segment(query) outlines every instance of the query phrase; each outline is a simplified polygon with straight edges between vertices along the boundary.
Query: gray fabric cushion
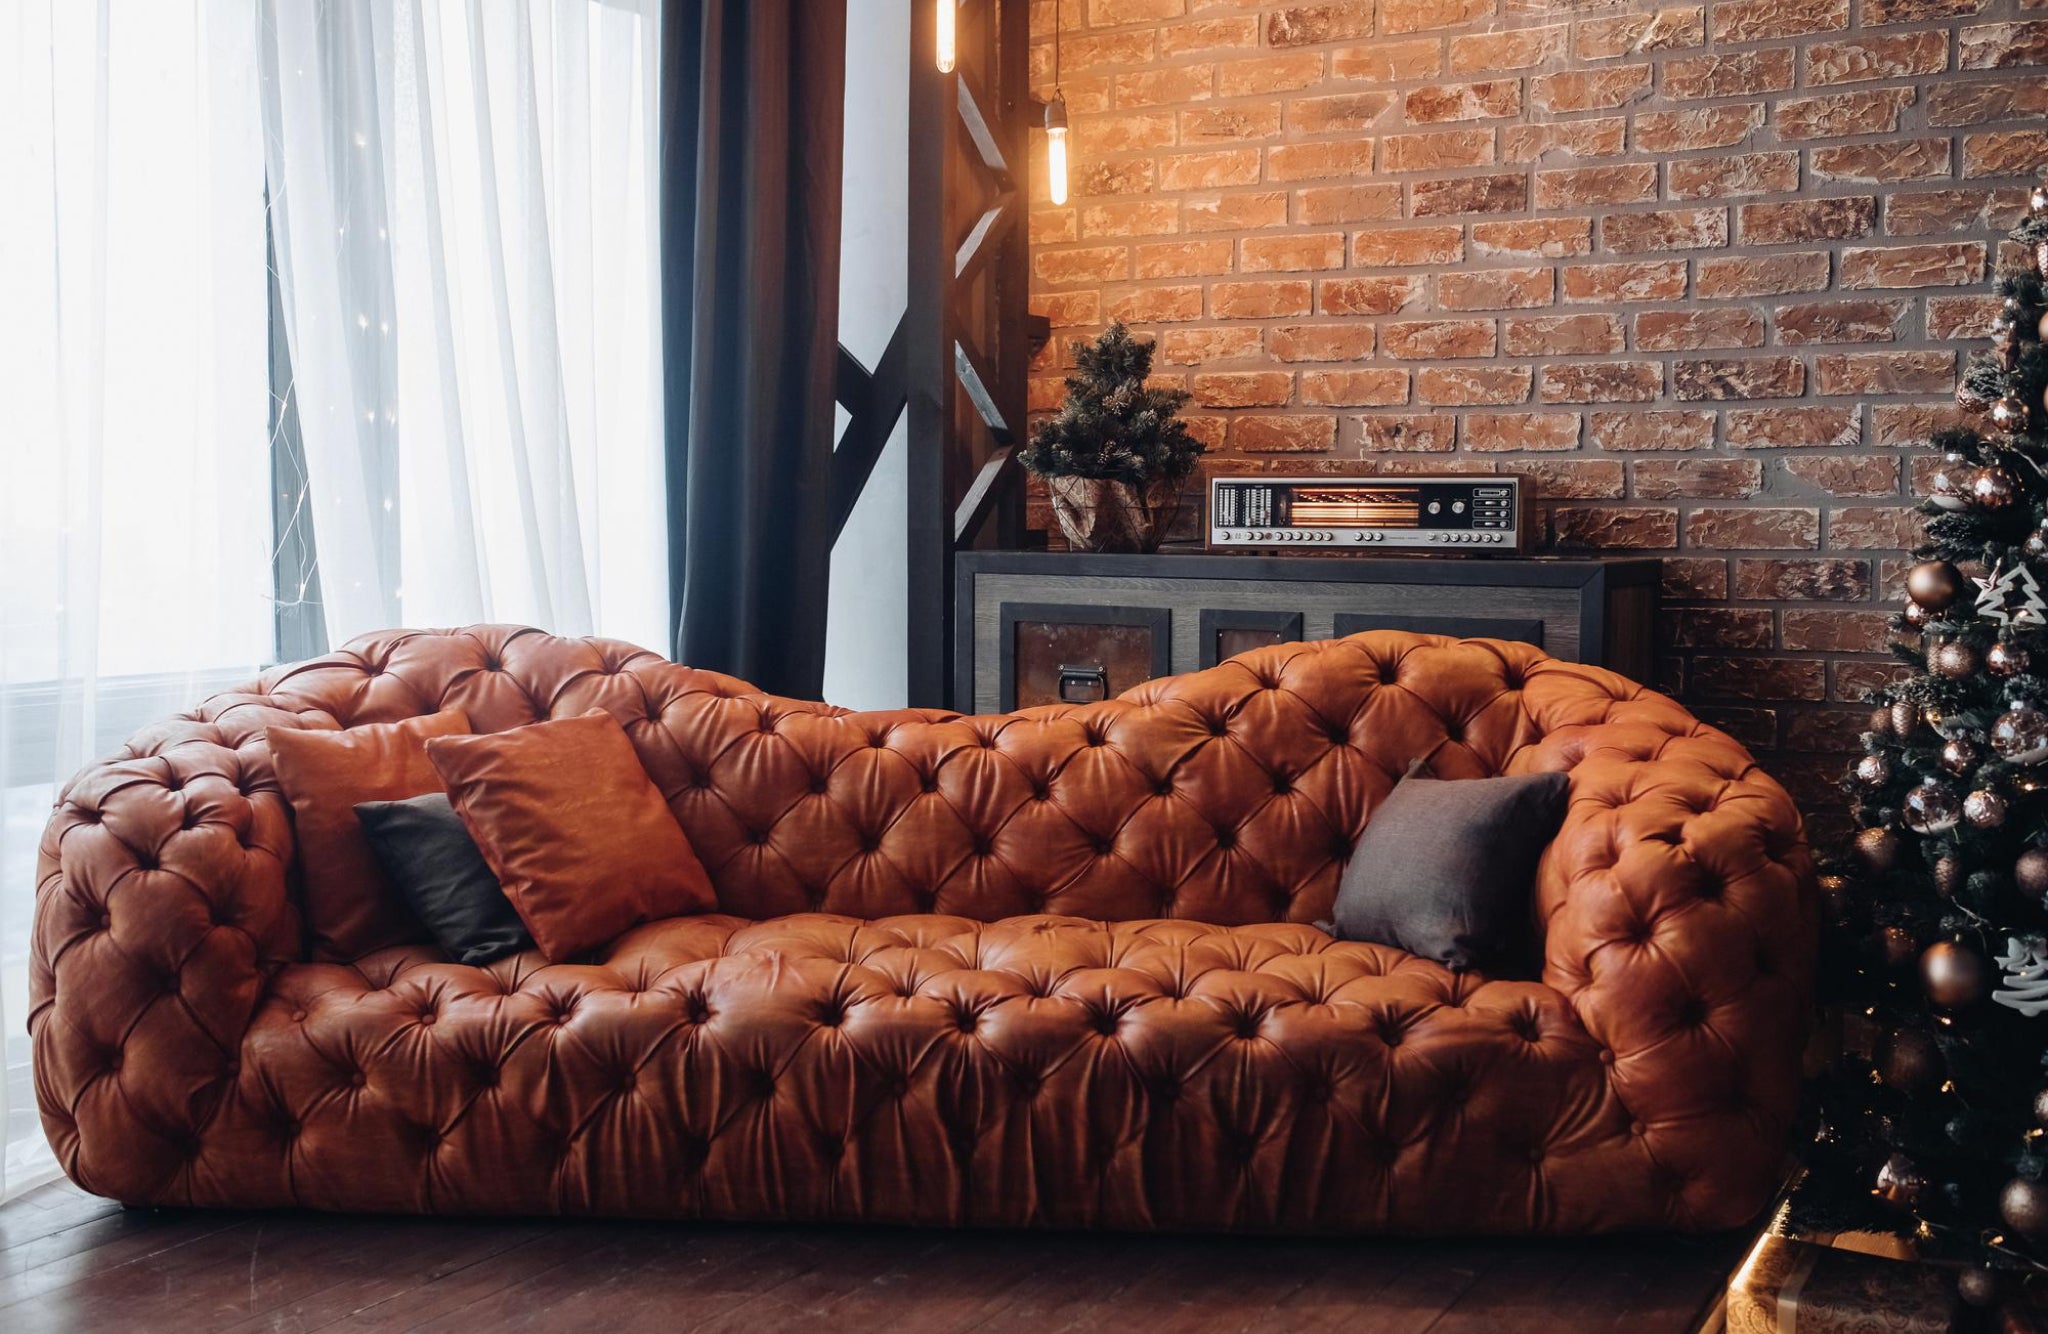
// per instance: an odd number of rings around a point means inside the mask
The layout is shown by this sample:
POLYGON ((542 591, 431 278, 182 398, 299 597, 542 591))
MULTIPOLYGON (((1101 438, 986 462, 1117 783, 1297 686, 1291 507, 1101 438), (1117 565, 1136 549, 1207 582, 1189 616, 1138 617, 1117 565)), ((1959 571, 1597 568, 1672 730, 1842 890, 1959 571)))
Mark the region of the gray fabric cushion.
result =
POLYGON ((407 799, 358 803, 354 809, 374 854, 411 909, 448 954, 460 962, 477 966, 534 945, 522 922, 444 792, 407 799))
POLYGON ((1389 944, 1456 969, 1503 967, 1530 955, 1533 883, 1538 859, 1559 828, 1567 803, 1568 777, 1560 772, 1534 775, 1460 780, 1405 777, 1371 817, 1345 869, 1335 903, 1334 932, 1339 938, 1389 944))

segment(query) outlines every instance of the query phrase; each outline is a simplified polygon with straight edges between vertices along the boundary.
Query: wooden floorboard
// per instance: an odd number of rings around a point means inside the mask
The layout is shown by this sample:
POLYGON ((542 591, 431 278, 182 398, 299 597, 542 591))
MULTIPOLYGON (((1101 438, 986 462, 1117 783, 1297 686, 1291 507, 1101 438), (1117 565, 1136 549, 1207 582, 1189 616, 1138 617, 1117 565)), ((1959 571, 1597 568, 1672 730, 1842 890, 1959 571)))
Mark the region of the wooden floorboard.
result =
POLYGON ((1573 1334, 1601 1330, 1685 1334, 1712 1302, 1745 1242, 1738 1235, 1521 1242, 1054 1233, 559 1220, 483 1220, 124 1210, 60 1182, 0 1208, 0 1328, 12 1334, 186 1330, 218 1334, 598 1332, 602 1334, 773 1334, 824 1329, 892 1334, 1045 1334, 1101 1330, 1116 1334, 1573 1334))

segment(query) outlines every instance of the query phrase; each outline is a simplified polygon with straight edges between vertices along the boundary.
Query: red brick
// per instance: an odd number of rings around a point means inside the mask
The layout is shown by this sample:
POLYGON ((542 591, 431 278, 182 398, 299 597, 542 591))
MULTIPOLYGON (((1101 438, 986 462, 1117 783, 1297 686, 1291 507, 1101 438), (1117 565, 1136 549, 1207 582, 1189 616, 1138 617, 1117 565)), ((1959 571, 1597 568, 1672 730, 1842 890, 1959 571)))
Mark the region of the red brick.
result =
POLYGON ((1284 362, 1324 362, 1356 360, 1372 355, 1376 342, 1376 331, 1373 325, 1347 322, 1340 324, 1274 325, 1265 330, 1265 346, 1273 356, 1284 362))
POLYGON ((1750 459, 1659 458, 1635 460, 1631 465, 1634 497, 1642 500, 1717 498, 1745 498, 1757 495, 1763 488, 1761 463, 1750 459))
POLYGON ((1744 142, 1764 123, 1761 104, 1705 107, 1642 113, 1634 118, 1634 145, 1639 152, 1661 154, 1731 147, 1744 142))
POLYGON ((1409 122, 1419 124, 1506 118, 1518 114, 1522 108, 1522 87, 1520 81, 1511 79, 1455 84, 1431 85, 1408 92, 1403 101, 1404 115, 1409 122))
POLYGON ((1897 507, 1844 507, 1831 511, 1828 520, 1828 542, 1835 550, 1909 550, 1925 540, 1924 520, 1915 508, 1897 507))
POLYGON ((1839 287, 1854 289, 1956 286, 1982 281, 1985 270, 1985 247, 1980 241, 1884 247, 1865 247, 1843 250, 1840 259, 1839 287))
POLYGON ((1778 244, 1855 237, 1868 234, 1875 226, 1876 202, 1873 196, 1851 196, 1741 205, 1738 211, 1738 231, 1745 244, 1778 244))
POLYGON ((1825 251, 1704 258, 1698 261, 1694 294, 1703 298, 1743 297, 1823 290, 1828 286, 1830 259, 1825 251))
POLYGON ((1277 407, 1286 405, 1292 395, 1293 377, 1286 371, 1260 371, 1256 372, 1215 372, 1192 376, 1191 387, 1197 406, 1213 408, 1277 407))
POLYGON ((1620 461, 1604 459, 1568 460, 1549 458, 1525 458, 1512 461, 1514 471, 1529 481, 1533 496, 1538 500, 1577 499, 1626 499, 1626 479, 1624 467, 1620 461))
POLYGON ((1607 314, 1570 314, 1514 318, 1504 321, 1502 350, 1509 356, 1553 356, 1610 354, 1622 350, 1624 344, 1623 327, 1619 316, 1607 314))
POLYGON ((1350 0, 1344 3, 1328 3, 1284 9, 1266 16, 1267 43, 1274 47, 1310 45, 1359 37, 1372 33, 1374 8, 1372 0, 1350 0))
POLYGON ((1450 71, 1460 74, 1528 69, 1556 61, 1564 54, 1569 34, 1569 24, 1559 23, 1553 25, 1457 36, 1449 39, 1450 71))
POLYGON ((1856 408, 1830 406, 1739 408, 1726 413, 1726 442, 1731 449, 1818 448, 1847 449, 1861 441, 1856 408))
POLYGON ((1244 453, 1310 453, 1327 451, 1336 445, 1336 418, 1328 415, 1247 415, 1231 418, 1228 439, 1231 448, 1244 453))
POLYGON ((1496 350, 1497 338, 1493 321, 1481 319, 1406 321, 1385 324, 1380 331, 1382 355, 1401 360, 1431 360, 1493 356, 1496 350))
POLYGON ((1417 182, 1411 189, 1412 214, 1417 217, 1506 212, 1524 209, 1528 204, 1528 180, 1520 174, 1503 175, 1497 174, 1417 182))
POLYGON ((1962 175, 1967 178, 2014 175, 2030 176, 2037 174, 2043 163, 2048 161, 2048 131, 2029 129, 1970 135, 1965 138, 1962 175))
POLYGON ((1935 296, 1927 298, 1926 331, 1928 338, 1945 341, 1959 339, 1973 340, 1991 337, 1991 324, 1999 313, 2002 303, 1995 293, 1967 296, 1935 296))
POLYGON ((1775 308, 1773 315, 1778 341, 1783 344, 1883 342, 1895 340, 1905 307, 1903 302, 1880 300, 1852 300, 1848 301, 1820 301, 1782 305, 1775 308))
POLYGON ((1351 263, 1358 267, 1444 266, 1459 263, 1464 257, 1463 230, 1456 226, 1426 226, 1394 229, 1376 228, 1358 232, 1353 239, 1351 263))
POLYGON ((1225 274, 1233 270, 1234 244, 1226 239, 1205 241, 1175 241, 1138 245, 1134 253, 1134 273, 1137 278, 1162 278, 1225 274))
POLYGON ((1556 543, 1561 548, 1626 549, 1668 549, 1677 546, 1678 515, 1675 509, 1660 507, 1601 506, 1597 507, 1561 507, 1552 511, 1551 519, 1556 543))
POLYGON ((1728 243, 1728 210, 1724 207, 1702 207, 1608 214, 1601 222, 1601 237, 1604 248, 1615 253, 1629 253, 1725 247, 1728 243))
POLYGON ((1794 357, 1752 357, 1682 360, 1672 363, 1673 396, 1685 401, 1799 397, 1807 381, 1805 364, 1794 357))
POLYGON ((1287 106, 1284 123, 1290 133, 1311 135, 1356 132, 1367 128, 1380 119, 1394 103, 1394 96, 1391 92, 1372 91, 1292 99, 1287 106))
POLYGON ((1896 495, 1900 486, 1899 458, 1886 455, 1851 456, 1825 454, 1821 455, 1790 455, 1781 460, 1786 474, 1831 496, 1848 497, 1896 495))
POLYGON ((1280 145, 1266 151, 1267 178, 1276 182, 1365 175, 1371 172, 1374 146, 1372 139, 1354 139, 1280 145))
POLYGON ((1545 403, 1586 403, 1648 401, 1657 398, 1663 387, 1663 366, 1657 362, 1620 361, 1551 364, 1542 368, 1539 396, 1545 403))
POLYGON ((1311 87, 1320 82, 1325 71, 1321 52, 1301 51, 1257 59, 1234 59, 1220 65, 1217 78, 1217 92, 1220 97, 1264 96, 1311 87))
POLYGON ((1686 263, 1680 259, 1566 266, 1563 271, 1564 301, 1599 303, 1642 301, 1669 301, 1683 299, 1686 288, 1686 263))
POLYGON ((1102 307, 1102 318, 1136 324, 1200 320, 1203 312, 1203 294, 1200 286, 1179 285, 1131 289, 1113 293, 1105 292, 1102 307))
POLYGON ((1703 695, 1750 700, 1822 700, 1827 698, 1825 664, 1822 659, 1741 658, 1701 655, 1692 659, 1691 690, 1703 695))
POLYGON ((1148 160, 1134 161, 1083 162, 1076 167, 1072 175, 1073 194, 1079 198, 1147 194, 1155 190, 1156 180, 1153 164, 1148 160))
POLYGON ((1206 152, 1173 154, 1160 159, 1158 182, 1160 189, 1166 191, 1206 190, 1235 185, 1256 184, 1260 178, 1260 153, 1255 147, 1206 152))
POLYGON ((1397 312, 1414 303, 1422 295, 1423 282, 1419 275, 1323 279, 1318 286, 1318 308, 1323 315, 1383 315, 1397 312))
POLYGON ((1288 197, 1284 191, 1228 194, 1205 199, 1189 199, 1181 203, 1181 215, 1187 230, 1194 232, 1253 229, 1284 225, 1287 219, 1288 197))
POLYGON ((1936 127, 1977 125, 1995 121, 2035 117, 2048 112, 2048 76, 2028 76, 1941 84, 1931 89, 1927 98, 1929 125, 1936 127))
POLYGON ((1259 27, 1256 15, 1201 20, 1170 25, 1158 31, 1158 52, 1166 58, 1198 52, 1212 52, 1227 49, 1249 49, 1258 47, 1259 27))
MULTIPOLYGON (((1091 238, 1157 236, 1169 235, 1179 231, 1179 204, 1174 200, 1136 199, 1094 204, 1082 208, 1079 214, 1080 232, 1091 238)), ((1063 238, 1041 238, 1034 236, 1034 241, 1050 241, 1063 238)), ((1060 210, 1070 218, 1074 210, 1060 210)))
POLYGON ((1525 308, 1550 305, 1554 298, 1555 271, 1547 267, 1470 269, 1442 274, 1438 281, 1438 303, 1443 310, 1487 310, 1525 308))
POLYGON ((1494 137, 1491 129, 1466 129, 1440 132, 1389 134, 1380 141, 1380 170, 1388 172, 1437 171, 1494 164, 1494 137))
POLYGON ((1398 182, 1386 181, 1359 185, 1307 187, 1296 192, 1298 222, 1304 225, 1324 225, 1396 219, 1403 215, 1403 188, 1398 182))
POLYGON ((1405 404, 1409 397, 1409 371, 1400 368, 1377 367, 1364 369, 1335 371, 1304 371, 1301 375, 1302 404, 1310 406, 1391 406, 1405 404))
POLYGON ((1668 8, 1581 20, 1577 26, 1577 55, 1587 59, 1603 59, 1663 50, 1692 48, 1701 45, 1705 38, 1704 6, 1678 6, 1668 8))
POLYGON ((1794 608, 1783 612, 1780 646, 1788 650, 1871 653, 1884 652, 1891 640, 1890 613, 1813 608, 1794 608))
POLYGON ((1813 550, 1819 546, 1820 516, 1818 509, 1782 507, 1774 508, 1730 508, 1704 507, 1692 509, 1685 522, 1685 540, 1687 546, 1729 550, 1813 550))
POLYGON ((1336 79, 1386 81, 1434 78, 1442 72, 1441 44, 1437 39, 1423 38, 1373 44, 1337 50, 1331 53, 1330 72, 1336 79))
POLYGON ((1114 77, 1113 88, 1117 105, 1122 109, 1166 105, 1176 106, 1209 98, 1215 88, 1215 65, 1206 63, 1120 73, 1114 77))
POLYGON ((1711 447, 1714 438, 1715 414, 1708 410, 1645 410, 1592 412, 1587 421, 1588 442, 1597 448, 1617 452, 1695 450, 1711 447))
POLYGON ((1217 319, 1247 319, 1302 316, 1310 313, 1312 306, 1311 284, 1305 279, 1216 283, 1210 291, 1210 310, 1217 319))
POLYGON ((1395 34, 1423 31, 1459 26, 1493 12, 1495 0, 1380 0, 1380 31, 1395 34))
POLYGON ((1089 157, 1114 153, 1143 151, 1175 145, 1178 136, 1176 116, 1170 112, 1103 116, 1078 116, 1073 119, 1074 150, 1077 157, 1089 157))
POLYGON ((1539 451, 1550 452, 1577 449, 1580 430, 1579 414, 1564 412, 1516 412, 1512 413, 1468 413, 1462 419, 1461 441, 1465 449, 1484 452, 1539 451))
POLYGON ((1858 39, 1814 44, 1804 50, 1807 84, 1812 85, 1838 84, 1874 79, 1887 79, 1929 74, 1947 69, 1948 41, 1947 33, 1933 30, 1889 35, 1867 35, 1858 39))
POLYGON ((1447 414, 1375 415, 1359 417, 1359 447, 1370 452, 1447 453, 1454 449, 1455 418, 1447 414))
POLYGON ((1672 159, 1666 167, 1668 195, 1675 199, 1721 199, 1796 191, 1799 179, 1799 154, 1795 151, 1734 154, 1718 157, 1672 159))
POLYGON ((1651 89, 1651 65, 1639 64, 1564 71, 1536 76, 1530 80, 1529 102, 1537 111, 1548 113, 1565 113, 1618 108, 1647 97, 1651 89))
POLYGON ((1941 137, 1815 147, 1810 154, 1810 169, 1814 176, 1825 180, 1881 183, 1947 177, 1950 173, 1951 143, 1941 137))
POLYGON ((1886 88, 1836 93, 1779 101, 1773 112, 1778 137, 1782 140, 1826 138, 1896 132, 1903 112, 1914 100, 1913 88, 1886 88))
POLYGON ((1764 319, 1754 310, 1744 307, 1708 307, 1688 310, 1644 312, 1635 316, 1636 346, 1642 351, 1673 351, 1712 348, 1752 348, 1764 345, 1764 319))
POLYGON ((1040 281, 1054 285, 1095 284, 1127 277, 1131 270, 1131 254, 1126 246, 1110 246, 1065 250, 1041 251, 1033 257, 1033 272, 1040 281))
POLYGON ((1964 27, 1958 34, 1958 68, 1968 70, 1997 69, 2048 64, 2048 20, 1964 27))
POLYGON ((1767 649, 1773 647, 1774 617, 1769 610, 1721 607, 1672 608, 1658 617, 1659 639, 1667 648, 1767 649))
POLYGON ((1849 22, 1849 0, 1722 0, 1711 7, 1709 33, 1715 42, 1750 42, 1847 29, 1849 22))
POLYGON ((1588 254, 1591 248, 1591 219, 1580 218, 1547 218, 1476 222, 1470 226, 1475 253, 1483 256, 1555 258, 1588 254))
POLYGON ((1756 50, 1714 53, 1670 60, 1664 66, 1663 94, 1667 98, 1679 100, 1757 95, 1791 89, 1795 76, 1792 50, 1785 48, 1766 48, 1756 50))
POLYGON ((1819 356, 1815 364, 1817 392, 1823 395, 1847 395, 1870 396, 1910 394, 1952 393, 1956 376, 1955 353, 1944 351, 1886 351, 1819 356))
POLYGON ((1661 585, 1665 597, 1677 599, 1690 598, 1724 600, 1729 596, 1729 561, 1725 558, 1683 557, 1666 557, 1660 562, 1662 569, 1661 585))
MULTIPOLYGON (((1258 356, 1262 347, 1260 329, 1248 326, 1220 326, 1199 328, 1177 328, 1164 331, 1157 340, 1157 360, 1168 365, 1203 365, 1258 356)), ((1366 351, 1370 350, 1369 336, 1366 351)))
POLYGON ((1277 137, 1282 132, 1282 110, 1278 100, 1258 103, 1241 103, 1225 106, 1203 105, 1182 110, 1179 114, 1178 129, 1180 141, 1190 145, 1212 142, 1239 144, 1251 140, 1277 137))
POLYGON ((1414 388, 1417 402, 1439 406, 1504 405, 1525 402, 1529 398, 1533 375, 1529 366, 1426 367, 1415 371, 1414 388))
POLYGON ((1884 204, 1885 231, 1894 236, 1918 236, 2001 229, 2025 207, 2020 193, 1978 187, 1891 194, 1884 204))
POLYGON ((1870 594, 1870 567, 1868 561, 1811 559, 1795 560, 1746 558, 1735 561, 1733 596, 1745 600, 1788 601, 1866 601, 1870 594))
POLYGON ((1248 237, 1242 243, 1240 268, 1245 272, 1325 270, 1344 267, 1345 237, 1341 232, 1248 237))
POLYGON ((1658 183, 1656 166, 1650 162, 1542 170, 1535 173, 1535 207, 1546 209, 1639 202, 1657 198, 1658 183))
POLYGON ((1500 157, 1503 162, 1513 164, 1593 159, 1617 156, 1626 150, 1626 117, 1615 116, 1536 124, 1515 124, 1502 127, 1500 157))

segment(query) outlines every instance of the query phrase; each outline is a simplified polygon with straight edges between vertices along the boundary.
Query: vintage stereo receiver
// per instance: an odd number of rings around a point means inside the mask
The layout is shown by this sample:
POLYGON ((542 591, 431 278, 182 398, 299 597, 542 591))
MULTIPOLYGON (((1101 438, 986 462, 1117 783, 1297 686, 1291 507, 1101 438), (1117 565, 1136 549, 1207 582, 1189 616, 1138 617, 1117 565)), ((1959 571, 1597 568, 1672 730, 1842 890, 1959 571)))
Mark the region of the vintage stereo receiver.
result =
POLYGON ((1214 474, 1207 481, 1207 543, 1215 551, 1275 550, 1362 553, 1378 551, 1436 551, 1512 555, 1524 549, 1526 526, 1523 479, 1507 476, 1421 477, 1300 477, 1214 474))

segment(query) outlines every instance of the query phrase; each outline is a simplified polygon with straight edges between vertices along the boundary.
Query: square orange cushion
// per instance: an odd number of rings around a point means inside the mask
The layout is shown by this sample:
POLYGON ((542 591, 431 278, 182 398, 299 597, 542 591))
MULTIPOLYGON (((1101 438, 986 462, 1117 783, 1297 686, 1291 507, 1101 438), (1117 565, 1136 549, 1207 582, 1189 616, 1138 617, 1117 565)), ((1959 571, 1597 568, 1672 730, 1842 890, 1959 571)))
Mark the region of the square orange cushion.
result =
POLYGON ((484 735, 439 738, 428 744, 428 755, 444 781, 452 804, 543 954, 555 961, 607 944, 637 923, 716 909, 716 898, 708 876, 618 721, 602 712, 484 735))
POLYGON ((382 948, 428 940, 429 936, 383 870, 363 833, 353 807, 364 801, 399 800, 444 790, 424 747, 427 739, 469 732, 470 723, 464 711, 453 709, 396 723, 359 726, 333 732, 274 727, 266 731, 274 769, 292 810, 298 845, 302 898, 313 956, 318 961, 348 961, 382 948))

